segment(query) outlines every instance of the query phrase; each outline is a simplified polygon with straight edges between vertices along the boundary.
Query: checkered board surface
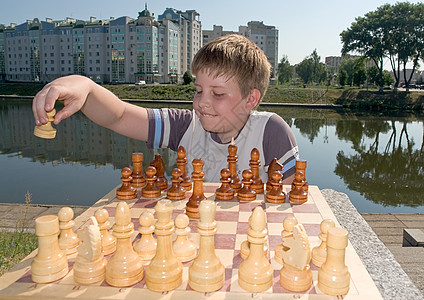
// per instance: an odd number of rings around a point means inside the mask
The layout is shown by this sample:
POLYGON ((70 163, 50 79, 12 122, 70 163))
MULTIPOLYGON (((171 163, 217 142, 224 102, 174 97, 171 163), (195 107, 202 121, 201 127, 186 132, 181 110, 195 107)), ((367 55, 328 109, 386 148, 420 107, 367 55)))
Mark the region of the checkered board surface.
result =
MULTIPOLYGON (((34 253, 27 260, 26 265, 20 271, 21 275, 13 280, 12 284, 0 291, 0 299, 4 296, 16 296, 20 298, 44 298, 113 299, 185 299, 189 298, 226 299, 243 299, 247 297, 263 299, 273 298, 284 299, 325 299, 338 298, 329 296, 320 291, 317 284, 318 268, 311 263, 311 267, 313 274, 313 283, 310 289, 301 293, 297 293, 286 290, 279 283, 281 265, 274 260, 274 247, 282 241, 281 234, 283 227, 282 223, 285 217, 294 215, 305 228, 309 238, 311 249, 319 244, 320 223, 324 219, 330 218, 339 226, 330 208, 316 186, 310 186, 308 200, 305 204, 292 204, 288 202, 281 204, 272 204, 264 201, 264 195, 257 195, 257 200, 250 202, 242 202, 237 199, 226 201, 216 200, 217 206, 215 218, 217 222, 217 232, 215 236, 215 251, 225 268, 225 282, 223 287, 218 291, 211 293, 200 293, 191 289, 188 284, 188 269, 192 262, 183 263, 183 282, 177 289, 164 293, 159 293, 147 290, 144 279, 131 287, 123 288, 110 287, 105 281, 95 285, 85 286, 76 285, 73 279, 72 267, 76 254, 69 257, 69 264, 70 272, 62 280, 49 284, 36 284, 31 281, 30 263, 34 253), (247 239, 248 220, 252 210, 257 206, 262 206, 266 213, 269 242, 269 258, 274 270, 273 286, 266 291, 255 294, 243 290, 238 284, 238 267, 242 261, 240 254, 240 244, 247 239)), ((346 263, 351 274, 350 291, 343 299, 382 299, 373 281, 349 241, 346 251, 346 263)), ((109 211, 111 225, 113 224, 116 205, 120 200, 115 198, 115 189, 76 219, 74 230, 83 225, 90 216, 100 207, 104 207, 109 211)), ((139 224, 138 218, 145 209, 153 211, 158 199, 147 199, 141 198, 139 190, 137 199, 127 201, 131 209, 131 216, 136 230, 139 224)), ((173 219, 179 214, 185 212, 185 205, 191 193, 189 192, 186 200, 174 201, 173 219)), ((215 199, 214 192, 219 185, 204 183, 204 195, 210 199, 215 199)), ((197 232, 197 220, 190 219, 191 232, 189 237, 199 245, 199 236, 197 232)), ((133 236, 134 241, 140 237, 136 231, 133 236)), ((290 186, 284 186, 285 192, 289 192, 290 186)), ((166 197, 164 192, 161 198, 166 197)))

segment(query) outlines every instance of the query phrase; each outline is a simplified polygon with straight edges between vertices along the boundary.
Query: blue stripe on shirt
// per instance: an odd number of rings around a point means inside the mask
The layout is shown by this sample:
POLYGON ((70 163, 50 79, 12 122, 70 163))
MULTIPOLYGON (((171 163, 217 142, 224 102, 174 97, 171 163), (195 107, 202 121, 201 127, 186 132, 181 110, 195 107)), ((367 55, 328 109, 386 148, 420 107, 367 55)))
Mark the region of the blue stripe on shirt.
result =
POLYGON ((296 159, 297 158, 294 158, 292 159, 285 164, 283 168, 282 173, 284 173, 291 169, 291 168, 295 167, 296 159))
POLYGON ((153 148, 159 148, 160 144, 161 137, 162 131, 162 124, 161 115, 159 109, 153 109, 153 111, 155 119, 155 130, 154 137, 153 148))

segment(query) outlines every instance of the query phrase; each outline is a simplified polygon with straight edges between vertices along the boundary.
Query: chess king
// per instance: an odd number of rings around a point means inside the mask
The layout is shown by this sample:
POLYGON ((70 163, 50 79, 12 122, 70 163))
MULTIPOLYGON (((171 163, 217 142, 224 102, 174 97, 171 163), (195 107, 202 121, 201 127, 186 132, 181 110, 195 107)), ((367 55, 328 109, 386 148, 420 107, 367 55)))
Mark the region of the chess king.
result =
MULTIPOLYGON (((298 157, 298 147, 293 133, 287 123, 277 114, 266 112, 260 112, 255 109, 266 93, 269 84, 271 67, 263 51, 251 41, 241 35, 233 34, 220 37, 203 46, 196 54, 192 63, 192 73, 196 76, 195 83, 196 92, 193 98, 193 110, 168 108, 158 109, 146 108, 123 101, 106 89, 84 76, 74 75, 59 78, 47 84, 33 99, 33 112, 36 125, 43 126, 51 122, 56 125, 80 110, 90 119, 100 125, 134 139, 145 141, 150 148, 168 147, 176 152, 181 145, 185 147, 188 162, 187 167, 187 174, 193 173, 191 162, 196 158, 203 158, 205 167, 205 182, 220 182, 220 170, 227 167, 227 147, 232 138, 238 149, 257 149, 260 154, 258 173, 262 180, 266 181, 266 170, 275 157, 283 166, 283 184, 291 184, 295 171, 295 162, 298 157), (63 101, 64 107, 58 111, 52 121, 48 112, 54 109, 56 101, 63 101)), ((250 151, 239 151, 237 169, 238 174, 249 168, 250 151)))

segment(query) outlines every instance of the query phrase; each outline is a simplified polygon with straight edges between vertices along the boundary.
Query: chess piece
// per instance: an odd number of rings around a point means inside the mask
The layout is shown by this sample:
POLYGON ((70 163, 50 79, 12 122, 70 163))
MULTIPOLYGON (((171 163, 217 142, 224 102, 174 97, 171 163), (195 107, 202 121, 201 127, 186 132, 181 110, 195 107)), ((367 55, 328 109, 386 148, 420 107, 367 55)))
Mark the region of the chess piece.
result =
POLYGON ((195 243, 187 237, 191 231, 190 227, 188 227, 189 223, 189 217, 185 214, 179 214, 175 219, 175 233, 177 237, 172 246, 175 256, 182 262, 187 262, 194 259, 197 253, 197 249, 195 243))
POLYGON ((296 224, 293 229, 293 235, 283 238, 283 252, 282 254, 283 266, 280 272, 280 282, 281 286, 290 291, 300 292, 308 290, 312 284, 312 272, 309 264, 311 257, 310 245, 307 234, 302 224, 296 224))
POLYGON ((108 230, 110 225, 109 218, 109 214, 107 210, 103 208, 99 208, 101 209, 96 210, 95 215, 94 215, 97 221, 99 227, 101 239, 102 252, 104 256, 111 254, 116 251, 116 239, 108 230))
POLYGON ((256 192, 255 190, 251 188, 251 186, 253 182, 252 180, 253 174, 251 170, 247 169, 242 172, 243 181, 242 179, 243 186, 238 190, 237 196, 239 200, 244 201, 252 201, 256 199, 256 192))
MULTIPOLYGON (((294 226, 298 224, 298 223, 297 219, 293 216, 287 216, 283 221, 283 229, 281 233, 281 235, 284 242, 285 237, 289 237, 293 235, 293 232, 294 226)), ((274 253, 274 258, 278 263, 283 264, 283 253, 285 250, 283 244, 284 243, 281 243, 276 245, 274 253)))
POLYGON ((322 265, 318 272, 318 286, 320 290, 329 295, 345 295, 349 291, 350 279, 350 274, 346 265, 345 264, 345 251, 348 244, 348 233, 346 229, 338 227, 333 227, 328 229, 327 236, 327 255, 326 260, 322 265))
POLYGON ((195 159, 192 161, 193 169, 192 177, 193 183, 193 193, 189 199, 186 205, 186 213, 190 218, 194 218, 199 219, 199 211, 198 209, 200 202, 206 198, 203 192, 203 188, 204 172, 202 171, 204 163, 202 159, 195 159))
POLYGON ((182 173, 181 178, 182 180, 180 184, 186 191, 190 191, 192 188, 192 181, 190 177, 187 173, 186 168, 187 163, 186 152, 185 148, 183 146, 179 146, 177 152, 177 159, 176 161, 178 169, 180 169, 182 173))
POLYGON ((230 172, 228 168, 223 168, 221 171, 221 177, 220 182, 221 180, 221 185, 216 191, 216 199, 219 200, 230 200, 234 198, 235 193, 234 189, 231 188, 230 183, 230 172))
POLYGON ((315 266, 320 267, 325 262, 327 254, 327 237, 328 229, 334 227, 335 227, 335 222, 330 219, 325 219, 321 222, 320 226, 321 232, 319 235, 319 239, 321 240, 321 245, 317 246, 312 249, 312 262, 315 266))
POLYGON ((154 215, 148 211, 144 211, 139 217, 139 222, 140 226, 139 226, 138 230, 141 236, 138 240, 134 242, 133 246, 135 251, 139 254, 145 264, 149 263, 156 253, 157 243, 156 239, 153 235, 154 229, 154 215))
POLYGON ((73 232, 73 228, 76 222, 73 220, 74 214, 72 208, 68 207, 63 207, 59 210, 58 215, 60 232, 59 239, 59 245, 60 249, 64 251, 65 254, 70 255, 77 252, 77 248, 80 243, 80 239, 78 238, 77 234, 73 232))
POLYGON ((251 158, 249 162, 249 165, 251 169, 253 175, 252 178, 252 183, 251 188, 255 190, 257 194, 263 193, 264 191, 264 184, 262 180, 259 175, 259 171, 260 163, 259 159, 260 155, 258 150, 257 148, 253 148, 251 152, 251 158))
POLYGON ((102 253, 100 230, 96 218, 92 216, 88 225, 78 230, 78 238, 82 241, 80 246, 78 248, 78 254, 74 263, 73 266, 74 281, 78 284, 83 285, 93 284, 104 280, 105 276, 107 262, 102 253))
POLYGON ((276 171, 282 171, 284 166, 275 158, 274 158, 269 165, 268 168, 267 175, 268 173, 268 179, 266 185, 266 190, 269 191, 271 190, 272 186, 271 181, 272 183, 272 176, 275 172, 276 171))
POLYGON ((273 269, 268 259, 264 253, 264 245, 266 241, 267 234, 266 223, 266 216, 264 211, 261 206, 257 206, 253 211, 251 217, 249 218, 248 241, 250 245, 250 252, 248 257, 240 264, 238 272, 238 282, 241 287, 246 290, 253 293, 262 292, 267 290, 272 286, 273 278, 273 269))
POLYGON ((215 253, 214 239, 216 232, 216 223, 215 219, 216 207, 216 203, 211 200, 205 200, 200 203, 199 207, 200 219, 197 225, 198 232, 200 236, 199 249, 198 255, 194 260, 192 264, 189 268, 189 274, 188 285, 194 290, 205 293, 219 290, 223 286, 225 278, 225 269, 220 260, 215 253))
POLYGON ((156 168, 152 166, 150 166, 146 168, 146 179, 147 183, 145 187, 141 189, 142 197, 147 198, 153 198, 160 197, 161 195, 161 189, 156 185, 156 181, 157 177, 155 176, 156 172, 156 168))
POLYGON ((300 204, 307 202, 308 194, 303 188, 304 182, 302 182, 303 175, 302 173, 297 171, 295 174, 295 178, 293 182, 292 187, 294 184, 294 189, 292 189, 289 193, 289 198, 290 202, 300 204))
POLYGON ((266 201, 272 203, 284 203, 286 199, 286 195, 283 191, 282 175, 280 171, 277 171, 272 174, 271 180, 272 178, 271 185, 272 186, 271 190, 266 193, 266 201))
MULTIPOLYGON (((309 187, 307 180, 306 182, 306 177, 305 172, 307 163, 306 160, 296 160, 295 166, 296 172, 300 172, 302 175, 300 179, 300 181, 302 184, 303 189, 307 192, 309 187)), ((295 187, 294 183, 293 182, 291 188, 294 189, 295 187)))
POLYGON ((143 187, 146 183, 145 174, 144 176, 142 163, 143 161, 143 153, 132 153, 132 159, 133 165, 132 178, 131 185, 136 188, 138 188, 143 187))
POLYGON ((131 168, 125 167, 121 170, 121 177, 122 185, 116 191, 116 197, 120 200, 128 200, 136 198, 137 194, 137 189, 131 185, 132 178, 131 174, 132 174, 131 168))
POLYGON ((62 278, 68 273, 68 260, 66 255, 59 247, 58 239, 59 225, 58 217, 54 215, 47 215, 36 218, 35 222, 35 233, 38 238, 38 252, 31 264, 31 273, 32 281, 36 283, 48 283, 53 282, 62 278))
POLYGON ((147 288, 153 291, 162 292, 170 291, 178 287, 182 282, 182 263, 177 259, 172 250, 172 245, 171 236, 174 230, 174 223, 171 219, 173 209, 173 205, 171 201, 167 199, 163 199, 158 201, 155 207, 157 218, 155 229, 155 233, 157 237, 157 248, 155 256, 152 259, 150 263, 146 268, 146 284, 147 288))
POLYGON ((181 200, 185 199, 185 194, 186 190, 181 186, 181 175, 182 173, 180 169, 176 168, 174 168, 172 172, 172 177, 171 181, 172 183, 171 187, 167 190, 167 198, 171 200, 181 200))
POLYGON ((55 113, 56 115, 56 110, 54 109, 52 110, 47 112, 48 122, 45 124, 37 126, 35 126, 34 131, 34 135, 41 138, 48 139, 54 139, 56 135, 56 129, 53 128, 52 123, 54 121, 55 113))
POLYGON ((237 151, 237 146, 235 145, 234 138, 233 138, 229 146, 228 147, 228 152, 229 154, 227 158, 228 166, 228 167, 230 171, 230 180, 231 178, 230 184, 231 188, 233 188, 237 193, 240 188, 241 188, 242 184, 242 183, 240 179, 237 174, 237 164, 238 160, 237 151))
POLYGON ((155 158, 154 159, 150 164, 150 166, 154 166, 156 169, 156 184, 160 189, 161 191, 167 189, 168 185, 167 179, 166 178, 164 174, 165 172, 165 168, 163 160, 161 155, 159 154, 155 154, 155 158))
MULTIPOLYGON (((250 252, 250 243, 248 240, 244 240, 241 244, 240 249, 240 255, 243 260, 247 258, 249 256, 250 252)), ((265 239, 266 239, 264 245, 264 253, 265 257, 268 257, 268 248, 269 250, 268 236, 266 236, 265 239)), ((251 221, 252 213, 249 218, 249 224, 251 221)))
POLYGON ((106 265, 106 281, 109 285, 117 287, 128 287, 142 280, 144 273, 142 260, 134 250, 131 243, 131 237, 134 232, 134 225, 131 221, 131 214, 127 203, 123 201, 118 203, 115 212, 115 223, 113 227, 113 234, 117 240, 116 245, 116 250, 106 265))

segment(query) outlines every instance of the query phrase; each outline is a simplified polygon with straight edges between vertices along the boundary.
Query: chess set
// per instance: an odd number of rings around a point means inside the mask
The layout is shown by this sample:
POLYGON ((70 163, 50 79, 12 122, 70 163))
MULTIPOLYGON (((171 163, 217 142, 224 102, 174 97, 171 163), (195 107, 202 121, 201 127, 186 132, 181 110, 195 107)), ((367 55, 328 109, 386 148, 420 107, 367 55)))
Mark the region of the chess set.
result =
POLYGON ((348 239, 348 232, 341 227, 318 188, 307 183, 305 173, 306 161, 297 161, 295 179, 291 185, 282 185, 281 166, 275 159, 269 166, 267 183, 263 182, 258 175, 259 155, 256 149, 251 150, 250 170, 244 170, 241 179, 236 175, 237 147, 231 142, 228 151, 228 168, 221 170, 221 183, 204 183, 203 160, 194 159, 192 177, 185 173, 187 161, 183 146, 178 149, 177 168, 172 171, 170 183, 164 175, 164 164, 159 154, 143 172, 143 153, 132 153, 133 167, 122 168, 120 184, 73 221, 73 210, 64 206, 57 215, 40 216, 36 221, 36 233, 39 247, 10 272, 4 275, 0 281, 0 298, 20 298, 137 299, 141 297, 171 299, 198 297, 214 299, 268 298, 343 299, 381 299, 381 295, 348 239))

